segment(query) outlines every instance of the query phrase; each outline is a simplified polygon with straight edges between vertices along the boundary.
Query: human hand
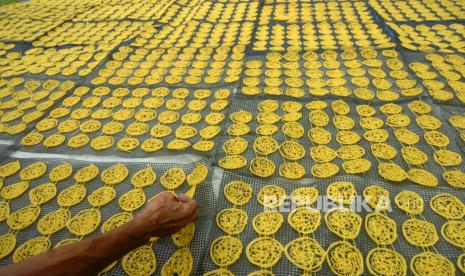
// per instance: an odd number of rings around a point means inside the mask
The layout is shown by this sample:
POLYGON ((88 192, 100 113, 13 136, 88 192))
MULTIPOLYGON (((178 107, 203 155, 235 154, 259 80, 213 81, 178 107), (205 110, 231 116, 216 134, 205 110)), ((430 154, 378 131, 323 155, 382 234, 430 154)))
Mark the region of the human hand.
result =
POLYGON ((194 221, 198 218, 197 209, 197 204, 194 200, 184 195, 177 196, 168 192, 162 192, 147 205, 136 217, 134 222, 137 226, 136 229, 141 234, 148 237, 158 237, 167 236, 177 232, 189 223, 194 221))

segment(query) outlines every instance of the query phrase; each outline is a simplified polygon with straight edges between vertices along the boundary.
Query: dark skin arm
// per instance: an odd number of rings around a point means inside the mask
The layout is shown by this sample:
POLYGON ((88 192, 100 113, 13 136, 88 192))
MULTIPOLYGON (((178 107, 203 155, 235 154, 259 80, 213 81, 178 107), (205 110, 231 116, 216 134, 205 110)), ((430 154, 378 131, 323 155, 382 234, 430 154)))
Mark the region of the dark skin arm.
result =
POLYGON ((9 265, 0 269, 0 275, 89 275, 96 274, 117 259, 123 256, 132 250, 147 243, 152 236, 161 237, 170 235, 177 232, 189 223, 197 220, 197 205, 195 201, 183 195, 177 197, 170 193, 164 192, 148 204, 145 209, 136 216, 134 220, 121 227, 110 232, 96 237, 83 240, 73 244, 63 246, 31 258, 20 263, 9 265))

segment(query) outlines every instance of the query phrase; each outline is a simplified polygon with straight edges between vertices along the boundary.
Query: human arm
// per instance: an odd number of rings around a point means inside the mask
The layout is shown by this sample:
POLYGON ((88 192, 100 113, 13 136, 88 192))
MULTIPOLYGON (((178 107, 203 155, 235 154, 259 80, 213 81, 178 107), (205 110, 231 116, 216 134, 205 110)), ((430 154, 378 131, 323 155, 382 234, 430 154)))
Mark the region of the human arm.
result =
POLYGON ((137 215, 134 220, 121 227, 102 235, 57 248, 19 263, 0 268, 0 275, 83 275, 96 274, 117 259, 134 249, 148 242, 151 236, 166 236, 175 233, 189 223, 197 220, 197 206, 195 201, 183 195, 177 197, 170 193, 166 192, 161 194, 147 205, 144 210, 137 215))

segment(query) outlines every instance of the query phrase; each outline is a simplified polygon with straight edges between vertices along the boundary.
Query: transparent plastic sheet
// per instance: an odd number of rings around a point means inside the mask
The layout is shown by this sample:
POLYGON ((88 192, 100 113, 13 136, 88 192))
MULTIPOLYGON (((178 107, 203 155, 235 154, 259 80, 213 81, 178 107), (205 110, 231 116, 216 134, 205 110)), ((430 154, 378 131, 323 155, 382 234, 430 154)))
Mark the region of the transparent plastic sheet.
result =
MULTIPOLYGON (((207 166, 209 174, 205 181, 197 186, 195 198, 199 205, 199 219, 196 223, 195 235, 189 247, 194 260, 192 274, 197 276, 204 252, 208 251, 204 239, 209 236, 212 221, 213 209, 211 205, 214 200, 214 194, 212 184, 212 177, 213 171, 210 159, 204 159, 198 162, 207 166)), ((149 163, 125 162, 124 164, 129 170, 129 177, 123 182, 113 186, 117 192, 117 196, 108 204, 99 208, 102 217, 100 225, 95 231, 86 237, 94 237, 101 234, 101 225, 114 214, 122 212, 118 204, 118 198, 125 193, 133 188, 130 179, 132 174, 150 165, 157 174, 157 181, 151 186, 144 188, 147 201, 154 196, 166 189, 158 182, 163 173, 173 167, 182 167, 187 175, 194 169, 195 164, 157 163, 149 163)), ((29 227, 18 232, 16 248, 30 239, 41 236, 36 227, 39 220, 45 215, 59 208, 57 201, 58 194, 65 189, 75 183, 73 176, 57 184, 57 194, 52 200, 40 206, 41 213, 37 220, 29 227)), ((165 237, 156 242, 153 248, 157 262, 157 269, 155 273, 159 274, 163 265, 178 248, 172 241, 170 237, 165 237)), ((48 173, 54 167, 65 162, 71 163, 74 174, 79 169, 92 163, 83 161, 68 159, 19 159, 22 169, 34 162, 42 161, 46 163, 48 173)), ((84 209, 93 208, 86 199, 93 191, 103 186, 99 176, 84 185, 87 190, 85 199, 75 206, 68 208, 73 216, 84 209)), ((30 204, 28 190, 19 197, 10 201, 11 213, 30 204)), ((61 240, 75 237, 65 227, 50 237, 53 247, 61 240)), ((43 177, 30 182, 29 190, 49 181, 47 172, 43 177)), ((107 273, 110 275, 124 275, 120 260, 117 265, 107 273)), ((99 167, 100 172, 117 163, 97 162, 91 162, 99 167)), ((4 180, 4 186, 20 181, 18 174, 4 180)), ((189 184, 185 183, 174 191, 179 194, 186 192, 189 188, 189 184)), ((1 266, 12 263, 12 253, 0 261, 1 266)), ((9 231, 7 223, 3 221, 0 225, 0 231, 2 235, 9 231)), ((17 159, 6 159, 0 164, 6 164, 17 159)), ((133 212, 134 216, 142 207, 138 210, 133 212)))
MULTIPOLYGON (((419 142, 415 146, 426 154, 430 158, 422 167, 437 177, 439 181, 439 186, 449 186, 442 178, 443 168, 433 160, 434 150, 423 138, 424 130, 418 126, 415 121, 416 115, 409 109, 408 104, 414 100, 410 100, 397 102, 402 108, 402 113, 408 116, 411 121, 407 128, 421 137, 419 142)), ((377 171, 378 160, 373 155, 370 148, 371 144, 362 137, 365 131, 359 124, 360 117, 356 111, 356 105, 365 104, 351 99, 344 99, 348 104, 351 111, 347 116, 351 117, 355 122, 355 126, 351 130, 357 133, 362 139, 356 144, 363 147, 365 151, 363 158, 367 159, 371 162, 372 166, 369 171, 358 176, 382 180, 377 171)), ((305 156, 297 162, 305 167, 306 173, 304 178, 316 179, 311 173, 311 167, 316 163, 310 156, 309 152, 310 148, 316 146, 308 139, 308 131, 313 127, 308 118, 311 111, 306 108, 305 104, 309 102, 301 99, 300 103, 304 106, 301 111, 303 117, 298 121, 304 128, 304 135, 298 139, 293 139, 300 143, 306 151, 305 156)), ((389 133, 389 137, 386 143, 396 148, 397 154, 393 161, 407 171, 411 167, 403 160, 400 150, 402 145, 396 138, 394 134, 395 129, 386 125, 386 116, 378 109, 385 103, 368 103, 377 110, 374 117, 380 118, 384 123, 383 128, 389 133)), ((253 149, 253 143, 258 136, 254 130, 260 125, 256 119, 246 124, 250 127, 250 133, 240 136, 249 142, 246 152, 240 154, 247 159, 247 166, 232 171, 237 174, 246 175, 251 175, 249 168, 251 160, 258 155, 253 149)), ((230 114, 239 110, 243 110, 251 113, 254 119, 259 113, 257 106, 263 99, 238 99, 233 101, 230 111, 230 114)), ((331 102, 339 98, 323 99, 329 104, 324 110, 327 114, 329 118, 329 124, 323 128, 331 133, 332 138, 330 142, 327 146, 336 151, 342 146, 336 140, 337 130, 332 122, 335 115, 331 107, 331 102)), ((227 129, 232 125, 232 121, 227 117, 228 121, 224 127, 224 132, 221 138, 215 162, 217 164, 226 155, 222 148, 224 142, 233 137, 227 133, 227 129)), ((272 160, 276 167, 275 172, 272 177, 278 177, 279 165, 283 163, 283 158, 278 151, 265 157, 272 160)), ((434 116, 441 120, 442 118, 442 113, 440 108, 432 103, 428 98, 417 98, 427 103, 433 108, 429 114, 434 116)), ((282 120, 274 124, 278 127, 278 130, 272 137, 280 144, 286 139, 282 129, 283 124, 282 120)), ((438 130, 447 135, 455 131, 449 124, 444 122, 438 130)), ((454 143, 453 138, 450 143, 446 148, 459 154, 462 150, 459 144, 454 143)), ((341 166, 343 161, 341 158, 336 158, 331 162, 338 165, 340 169, 338 175, 345 174, 341 166)), ((282 116, 285 112, 279 107, 275 114, 282 116)), ((463 171, 465 171, 465 163, 458 166, 463 171)), ((276 100, 281 108, 284 100, 276 100)))
MULTIPOLYGON (((228 172, 224 172, 216 214, 222 209, 234 207, 225 197, 223 193, 224 186, 234 180, 240 180, 252 185, 253 189, 253 195, 250 201, 242 208, 248 215, 248 222, 246 228, 238 237, 242 242, 243 250, 239 260, 226 268, 237 275, 244 275, 261 269, 249 262, 245 253, 248 242, 260 236, 252 229, 252 220, 258 214, 264 211, 264 207, 257 202, 257 194, 264 185, 275 185, 284 189, 288 197, 294 189, 313 186, 317 188, 320 196, 326 196, 326 186, 335 181, 349 181, 353 183, 360 197, 366 187, 372 185, 379 185, 389 190, 390 194, 392 212, 385 213, 397 222, 397 231, 398 237, 393 246, 405 259, 409 268, 411 257, 424 251, 408 243, 401 232, 401 226, 409 217, 394 204, 394 197, 399 193, 406 190, 415 191, 423 197, 425 208, 422 217, 435 225, 438 235, 440 235, 440 227, 447 221, 433 212, 429 206, 429 202, 432 197, 440 193, 449 193, 456 196, 464 202, 465 196, 459 191, 446 187, 439 187, 435 189, 430 189, 407 183, 399 184, 391 184, 368 177, 360 177, 348 175, 342 175, 326 180, 317 181, 310 184, 300 184, 293 182, 281 181, 277 179, 271 180, 260 180, 256 178, 242 176, 228 172)), ((315 238, 325 250, 333 243, 342 239, 329 231, 323 219, 325 212, 321 210, 322 216, 322 223, 314 233, 315 238)), ((359 235, 355 240, 355 245, 361 252, 364 258, 364 271, 363 275, 368 274, 365 258, 369 251, 377 246, 368 235, 362 223, 362 227, 359 235)), ((288 212, 282 212, 285 221, 280 229, 273 237, 284 246, 289 242, 299 237, 298 233, 290 227, 287 221, 288 212)), ((303 271, 290 263, 283 252, 279 262, 271 270, 276 275, 299 275, 303 271)), ((461 254, 462 250, 448 243, 441 236, 439 242, 434 246, 437 251, 455 264, 457 256, 461 254)), ((213 240, 220 236, 227 235, 217 225, 213 225, 208 247, 210 247, 213 240)), ((203 265, 203 273, 219 268, 212 261, 208 255, 203 265)), ((333 275, 326 260, 322 267, 317 273, 323 275, 333 275)), ((364 220, 370 210, 356 211, 364 220)), ((317 204, 324 206, 324 199, 319 196, 317 204)), ((410 268, 408 274, 412 274, 410 268)))
MULTIPOLYGON (((84 119, 78 120, 81 124, 89 120, 98 120, 101 124, 101 128, 97 131, 90 133, 86 133, 90 139, 89 143, 82 147, 75 149, 69 148, 67 144, 71 137, 84 133, 79 128, 74 131, 66 133, 62 133, 66 138, 65 142, 59 146, 52 148, 47 148, 43 145, 43 141, 49 136, 58 132, 58 125, 66 120, 71 119, 70 114, 57 119, 57 126, 47 131, 40 132, 44 137, 42 142, 34 146, 21 146, 21 150, 29 152, 42 153, 73 154, 88 154, 100 156, 113 155, 124 157, 134 157, 167 156, 180 153, 193 154, 208 157, 214 157, 216 148, 219 144, 219 139, 223 131, 229 109, 232 102, 234 87, 229 86, 220 88, 200 88, 212 90, 211 96, 205 99, 207 106, 199 113, 203 116, 200 122, 191 125, 198 131, 194 137, 187 139, 191 144, 187 149, 181 150, 169 150, 166 147, 170 141, 176 138, 175 133, 176 129, 183 124, 181 119, 182 115, 193 111, 189 111, 188 103, 195 98, 193 94, 196 89, 192 88, 187 98, 185 98, 185 106, 177 111, 181 117, 174 123, 165 125, 170 127, 173 131, 169 136, 158 139, 163 141, 164 147, 158 151, 151 153, 144 152, 139 146, 147 139, 152 138, 150 131, 152 127, 160 123, 157 118, 145 123, 149 125, 147 133, 139 136, 130 136, 126 134, 126 130, 129 125, 138 121, 133 117, 125 121, 120 121, 124 126, 123 130, 113 135, 114 139, 114 145, 108 149, 97 151, 90 147, 92 139, 104 134, 102 130, 105 125, 110 122, 117 122, 111 117, 104 119, 94 119, 90 116, 84 119), (219 133, 210 140, 214 141, 215 146, 212 150, 205 152, 195 150, 191 147, 197 142, 203 140, 198 132, 209 125, 205 121, 205 116, 211 112, 210 104, 215 101, 214 95, 216 91, 221 89, 228 89, 231 93, 228 99, 229 103, 227 107, 222 111, 225 116, 225 120, 218 124, 221 129, 219 133), (130 152, 126 152, 118 149, 117 144, 119 140, 126 137, 133 137, 139 140, 140 145, 130 152)), ((147 108, 155 111, 158 115, 162 112, 168 110, 165 105, 167 100, 175 98, 171 94, 177 87, 165 87, 169 89, 169 94, 164 98, 165 104, 157 109, 147 108)), ((91 85, 88 93, 82 97, 78 104, 70 108, 72 112, 80 108, 84 108, 81 104, 87 99, 93 96, 92 92, 97 86, 91 85)), ((94 112, 103 108, 102 103, 107 99, 113 96, 111 92, 107 96, 101 96, 100 104, 92 108, 93 113, 94 112)), ((123 102, 132 96, 133 89, 129 89, 129 95, 120 98, 123 102)), ((142 98, 142 101, 151 97, 151 93, 154 89, 150 89, 148 94, 142 98)), ((134 109, 134 113, 144 108, 143 103, 134 109)), ((119 107, 113 108, 113 112, 125 109, 121 104, 119 107)), ((31 132, 37 132, 36 128, 32 128, 31 132)), ((112 93, 115 90, 111 89, 112 93)))

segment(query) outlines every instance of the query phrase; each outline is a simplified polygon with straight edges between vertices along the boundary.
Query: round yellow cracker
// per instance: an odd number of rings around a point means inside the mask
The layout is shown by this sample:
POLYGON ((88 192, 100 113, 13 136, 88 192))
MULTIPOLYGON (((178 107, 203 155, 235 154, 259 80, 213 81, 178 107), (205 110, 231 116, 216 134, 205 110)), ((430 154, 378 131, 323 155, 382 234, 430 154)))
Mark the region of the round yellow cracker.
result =
POLYGON ((427 251, 418 254, 413 257, 410 262, 410 268, 412 272, 415 276, 426 275, 430 274, 431 275, 447 275, 451 276, 455 275, 455 268, 452 262, 443 256, 439 254, 427 251))
POLYGON ((268 237, 260 237, 251 241, 248 245, 246 249, 246 255, 249 261, 253 264, 261 268, 269 268, 273 266, 280 260, 283 250, 282 245, 276 240, 272 238, 268 237))
POLYGON ((124 272, 129 275, 136 276, 149 275, 153 274, 156 270, 156 258, 154 253, 151 247, 146 245, 137 248, 133 250, 124 256, 122 260, 122 265, 124 272))
POLYGON ((67 227, 69 231, 73 234, 77 236, 84 236, 88 235, 97 229, 100 223, 101 219, 101 215, 99 210, 91 208, 81 211, 72 218, 67 222, 67 227))
POLYGON ((220 236, 213 241, 210 248, 210 256, 213 262, 217 265, 221 267, 226 267, 235 263, 240 257, 243 249, 242 242, 238 239, 231 236, 220 236))
POLYGON ((46 237, 39 237, 32 239, 19 246, 15 251, 13 255, 12 259, 14 263, 18 263, 25 260, 42 253, 46 252, 51 246, 51 241, 46 237))

